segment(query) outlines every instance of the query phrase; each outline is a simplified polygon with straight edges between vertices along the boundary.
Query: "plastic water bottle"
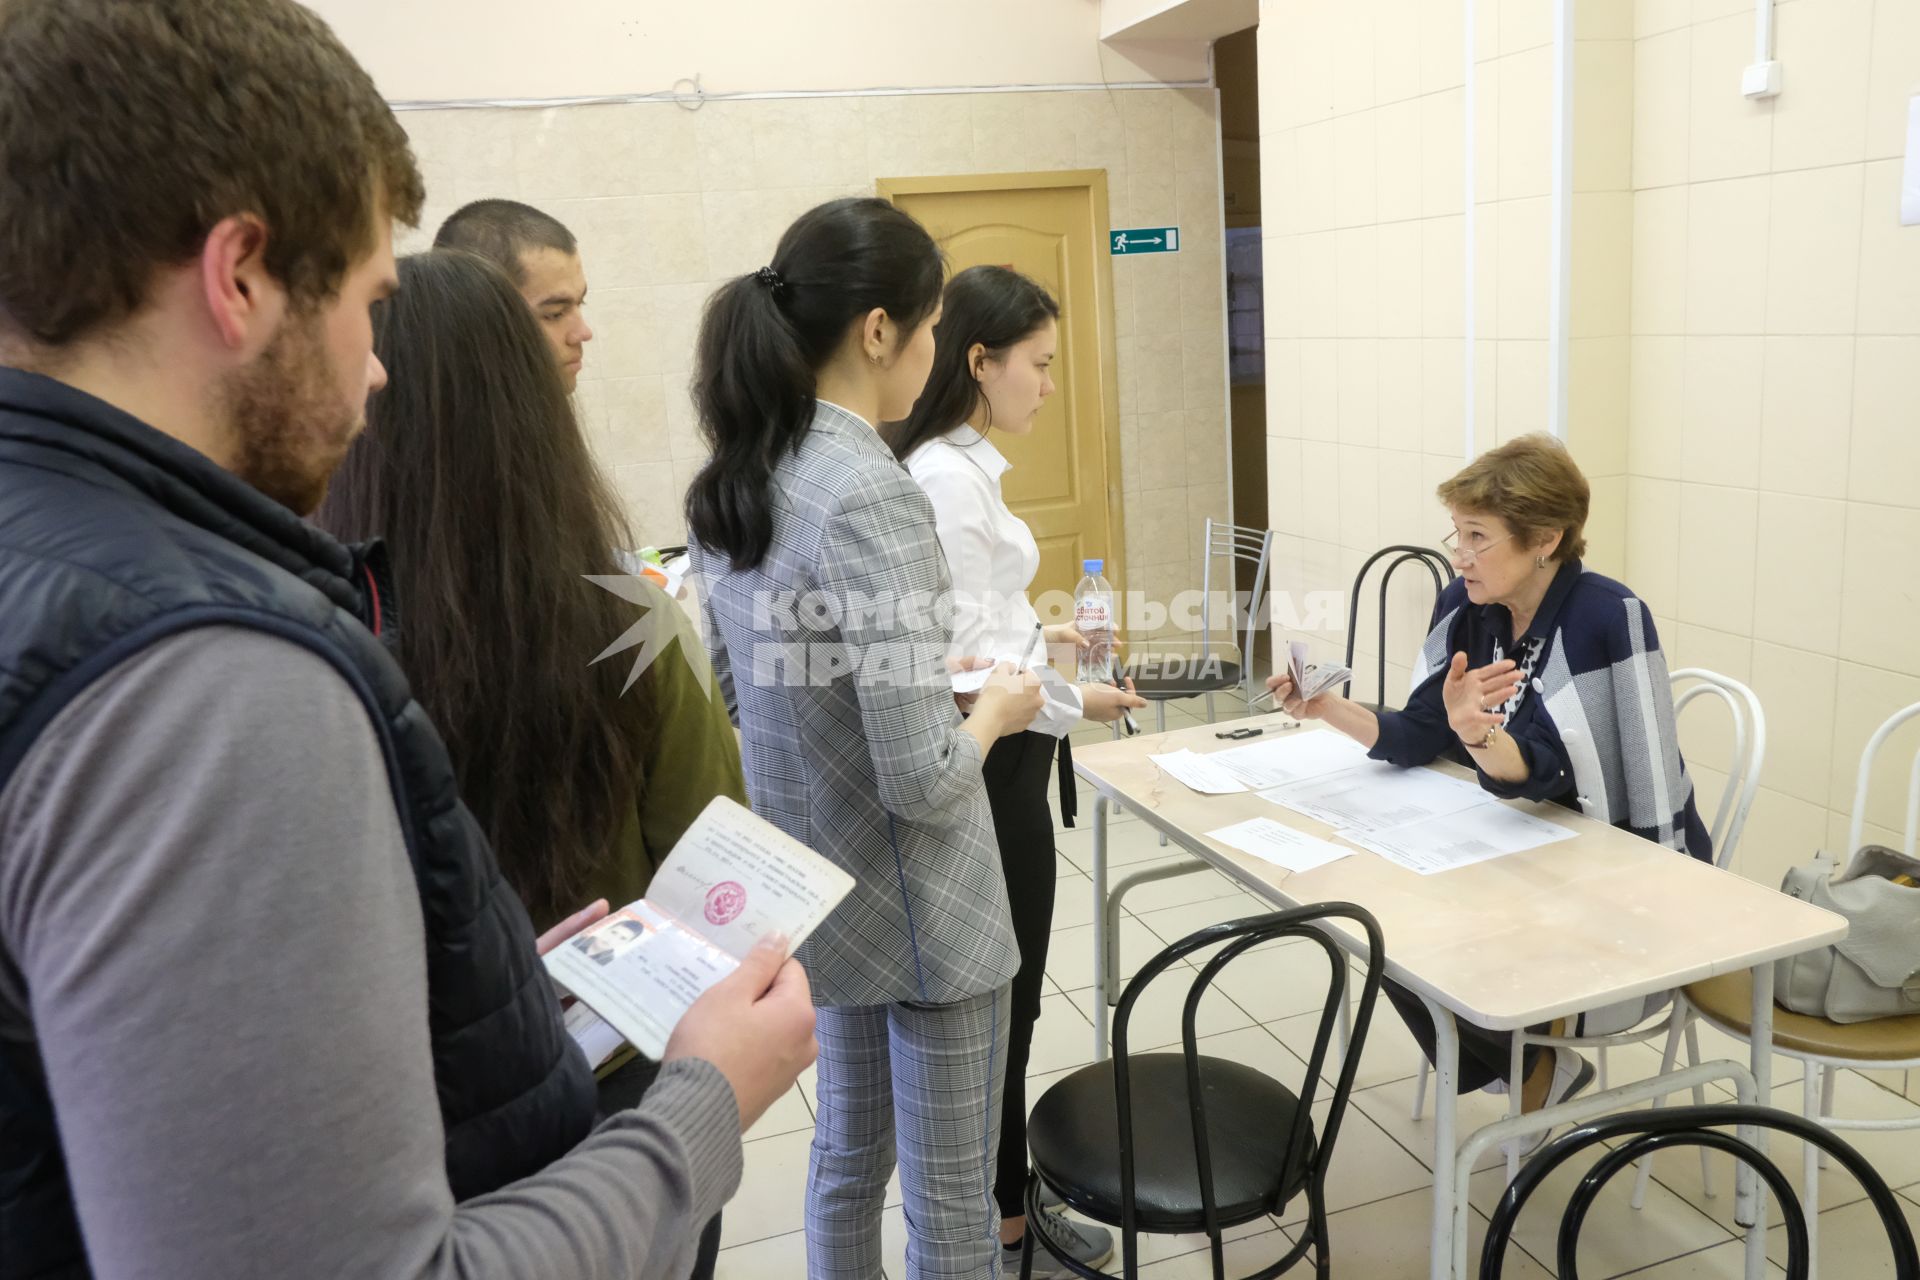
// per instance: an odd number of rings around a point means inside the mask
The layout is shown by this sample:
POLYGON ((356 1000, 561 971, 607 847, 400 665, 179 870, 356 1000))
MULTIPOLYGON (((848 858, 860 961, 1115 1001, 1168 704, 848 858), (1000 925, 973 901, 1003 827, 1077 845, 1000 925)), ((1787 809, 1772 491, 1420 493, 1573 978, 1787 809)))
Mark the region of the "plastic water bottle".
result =
POLYGON ((1088 644, 1079 654, 1077 678, 1080 683, 1111 683, 1114 676, 1115 602, 1112 587, 1102 574, 1104 560, 1088 559, 1082 563, 1085 574, 1076 587, 1074 622, 1075 627, 1088 644))

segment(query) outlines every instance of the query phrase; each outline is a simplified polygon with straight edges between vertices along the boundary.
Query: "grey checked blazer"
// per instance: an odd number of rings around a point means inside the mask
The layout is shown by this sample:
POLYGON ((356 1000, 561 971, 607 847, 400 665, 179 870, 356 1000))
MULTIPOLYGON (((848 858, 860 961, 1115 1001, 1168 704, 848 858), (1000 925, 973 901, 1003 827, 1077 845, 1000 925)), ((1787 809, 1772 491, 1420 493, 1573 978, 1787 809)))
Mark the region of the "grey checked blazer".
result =
POLYGON ((754 811, 846 869, 856 881, 851 894, 800 950, 818 1004, 949 1003, 997 989, 1016 972, 1018 956, 976 742, 962 731, 943 664, 949 641, 950 589, 928 499, 869 426, 839 407, 822 403, 801 446, 779 462, 772 479, 773 539, 767 558, 755 570, 734 569, 724 554, 693 547, 712 663, 742 736, 745 773, 754 811))

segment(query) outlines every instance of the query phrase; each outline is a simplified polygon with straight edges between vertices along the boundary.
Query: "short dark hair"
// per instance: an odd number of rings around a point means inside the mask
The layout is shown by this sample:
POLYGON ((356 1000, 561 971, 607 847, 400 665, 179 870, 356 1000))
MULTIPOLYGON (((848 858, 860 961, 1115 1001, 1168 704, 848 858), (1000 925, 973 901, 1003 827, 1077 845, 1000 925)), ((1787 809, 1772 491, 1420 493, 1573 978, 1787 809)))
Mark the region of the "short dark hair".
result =
POLYGON ((435 249, 459 249, 485 258, 504 270, 517 286, 525 284, 525 273, 519 256, 529 248, 550 248, 569 255, 577 252, 577 241, 567 227, 549 214, 521 202, 503 199, 485 199, 468 203, 445 220, 437 232, 433 245, 435 249))
POLYGON ((406 136, 373 83, 320 18, 291 0, 4 0, 0 13, 0 276, 0 333, 54 349, 122 320, 144 305, 155 271, 191 260, 218 222, 236 214, 256 214, 268 228, 265 265, 301 305, 334 295, 351 265, 371 249, 382 212, 411 226, 417 219, 425 191, 406 136))

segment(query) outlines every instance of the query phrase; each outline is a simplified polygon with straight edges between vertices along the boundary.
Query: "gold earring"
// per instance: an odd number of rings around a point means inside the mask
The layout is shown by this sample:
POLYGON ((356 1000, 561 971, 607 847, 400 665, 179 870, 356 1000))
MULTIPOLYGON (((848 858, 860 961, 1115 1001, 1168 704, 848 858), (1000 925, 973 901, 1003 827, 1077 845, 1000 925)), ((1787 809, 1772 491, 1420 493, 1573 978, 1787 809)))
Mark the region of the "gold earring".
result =
POLYGON ((1544 568, 1547 564, 1547 558, 1543 556, 1538 556, 1536 559, 1536 568, 1544 568))

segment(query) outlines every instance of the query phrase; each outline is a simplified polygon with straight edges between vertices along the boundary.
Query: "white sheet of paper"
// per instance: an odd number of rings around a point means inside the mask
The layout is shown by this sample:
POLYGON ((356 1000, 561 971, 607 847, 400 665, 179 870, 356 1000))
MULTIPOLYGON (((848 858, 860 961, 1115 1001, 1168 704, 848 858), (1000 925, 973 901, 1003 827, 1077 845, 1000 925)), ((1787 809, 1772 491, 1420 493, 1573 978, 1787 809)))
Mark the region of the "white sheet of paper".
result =
POLYGON ((1248 745, 1209 754, 1207 758, 1251 789, 1271 788, 1324 775, 1365 761, 1366 751, 1351 739, 1332 731, 1306 731, 1265 738, 1248 745))
POLYGON ((1496 803, 1491 796, 1472 783, 1423 769, 1402 769, 1383 762, 1367 761, 1338 771, 1262 791, 1262 797, 1339 829, 1375 831, 1429 820, 1472 807, 1496 803))
POLYGON ((583 1003, 576 1001, 566 1009, 563 1015, 563 1026, 580 1046, 590 1066, 596 1069, 613 1056, 627 1041, 622 1034, 583 1003))
POLYGON ((644 1053, 659 1059, 674 1025, 698 995, 731 972, 761 937, 777 931, 789 939, 789 953, 817 927, 852 888, 852 878, 829 861, 729 799, 717 797, 685 833, 652 880, 647 898, 611 913, 604 921, 549 953, 544 960, 551 976, 644 1053))
POLYGON ((1448 814, 1431 820, 1374 832, 1342 831, 1341 836, 1423 876, 1446 871, 1571 838, 1574 831, 1508 805, 1496 802, 1448 814))
POLYGON ((976 670, 952 673, 950 679, 952 690, 958 694, 969 694, 976 693, 982 689, 993 671, 993 667, 985 667, 976 670))
POLYGON ((1211 756, 1200 755, 1187 748, 1180 751, 1153 755, 1149 757, 1168 774, 1191 789, 1204 794, 1225 794, 1243 792, 1249 789, 1229 772, 1214 763, 1211 756))
MULTIPOLYGON (((1081 707, 1080 699, 1071 680, 1050 665, 1029 666, 1028 673, 1038 678, 1043 692, 1050 700, 1072 708, 1077 713, 1081 707)), ((955 694, 969 694, 979 692, 993 673, 993 667, 950 674, 950 686, 955 694)))
POLYGON ((1208 837, 1265 861, 1296 871, 1308 871, 1352 854, 1354 850, 1306 835, 1273 819, 1256 818, 1206 833, 1208 837))

